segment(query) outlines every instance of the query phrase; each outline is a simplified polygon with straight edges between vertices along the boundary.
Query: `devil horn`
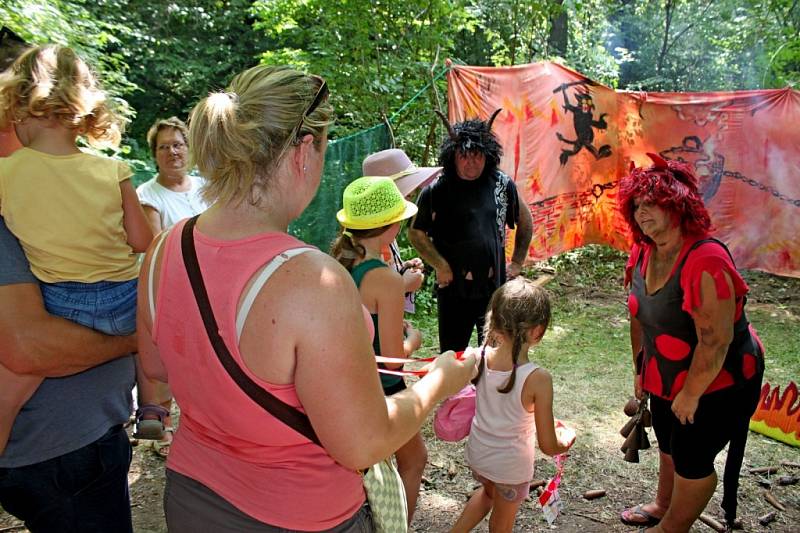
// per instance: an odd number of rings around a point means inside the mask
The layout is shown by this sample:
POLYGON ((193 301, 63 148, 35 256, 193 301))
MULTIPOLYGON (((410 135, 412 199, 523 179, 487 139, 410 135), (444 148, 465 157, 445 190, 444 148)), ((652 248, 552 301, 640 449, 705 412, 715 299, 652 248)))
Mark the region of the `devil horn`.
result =
POLYGON ((498 108, 492 115, 488 121, 487 124, 487 130, 490 131, 492 130, 492 125, 494 121, 497 116, 502 110, 502 108, 498 108))
POLYGON ((667 169, 668 167, 667 162, 664 158, 657 154, 653 153, 647 153, 646 155, 652 160, 656 169, 667 169))
POLYGON ((445 115, 439 110, 435 110, 435 112, 441 119, 444 124, 450 138, 454 141, 458 141, 458 136, 454 130, 452 126, 445 115))

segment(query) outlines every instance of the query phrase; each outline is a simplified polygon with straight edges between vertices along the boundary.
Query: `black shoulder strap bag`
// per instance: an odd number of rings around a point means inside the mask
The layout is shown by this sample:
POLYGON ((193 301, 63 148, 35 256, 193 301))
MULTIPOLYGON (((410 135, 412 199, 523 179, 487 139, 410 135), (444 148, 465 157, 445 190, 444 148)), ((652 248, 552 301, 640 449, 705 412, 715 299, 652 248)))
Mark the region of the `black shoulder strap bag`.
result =
MULTIPOLYGON (((196 254, 193 231, 198 216, 188 219, 183 228, 181 236, 181 248, 186 269, 205 328, 213 348, 221 364, 236 383, 251 399, 276 418, 319 446, 323 447, 313 428, 307 415, 282 401, 253 381, 235 361, 219 333, 219 329, 212 310, 196 254)), ((370 506, 377 533, 407 533, 407 507, 405 491, 400 477, 390 458, 377 463, 362 473, 364 486, 370 506)))
POLYGON ((303 413, 279 399, 253 381, 234 360, 223 339, 219 333, 219 329, 210 304, 197 257, 193 235, 193 229, 197 220, 197 215, 188 220, 183 227, 181 238, 181 248, 186 269, 205 328, 213 348, 221 364, 236 383, 251 399, 282 422, 318 445, 322 446, 307 416, 303 413))

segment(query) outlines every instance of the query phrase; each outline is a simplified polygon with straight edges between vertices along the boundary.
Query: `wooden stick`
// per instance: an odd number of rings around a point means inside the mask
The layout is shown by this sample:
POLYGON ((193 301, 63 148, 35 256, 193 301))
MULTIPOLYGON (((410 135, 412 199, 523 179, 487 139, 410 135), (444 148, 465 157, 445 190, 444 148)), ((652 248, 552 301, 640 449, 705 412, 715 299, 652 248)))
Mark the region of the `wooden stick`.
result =
POLYGON ((574 510, 571 514, 577 515, 600 524, 606 524, 608 523, 604 521, 589 515, 584 514, 579 512, 574 512, 574 510))
POLYGON ((699 517, 700 522, 701 521, 716 531, 720 533, 726 533, 727 527, 717 520, 706 513, 702 513, 699 517))
POLYGON ((763 526, 766 526, 777 519, 777 514, 774 510, 758 518, 758 522, 763 526))
POLYGON ((764 497, 767 502, 780 511, 786 511, 786 507, 768 490, 764 492, 764 497))
POLYGON ((796 468, 800 468, 800 463, 787 461, 782 461, 781 464, 782 465, 787 467, 796 468))
POLYGON ((796 484, 800 481, 800 477, 796 476, 790 476, 786 475, 784 476, 780 476, 777 481, 779 485, 783 486, 796 484))
POLYGON ((533 490, 539 487, 542 487, 546 485, 547 481, 545 480, 534 480, 530 482, 530 489, 533 490))
POLYGON ((592 490, 588 490, 583 494, 583 498, 587 500, 593 500, 602 497, 606 495, 606 491, 602 489, 596 489, 592 490))
POLYGON ((26 528, 27 527, 23 524, 20 524, 16 525, 0 528, 0 532, 5 532, 20 531, 26 528))
POLYGON ((748 470, 752 474, 764 474, 769 475, 777 473, 780 467, 774 466, 765 466, 767 467, 752 468, 748 470))

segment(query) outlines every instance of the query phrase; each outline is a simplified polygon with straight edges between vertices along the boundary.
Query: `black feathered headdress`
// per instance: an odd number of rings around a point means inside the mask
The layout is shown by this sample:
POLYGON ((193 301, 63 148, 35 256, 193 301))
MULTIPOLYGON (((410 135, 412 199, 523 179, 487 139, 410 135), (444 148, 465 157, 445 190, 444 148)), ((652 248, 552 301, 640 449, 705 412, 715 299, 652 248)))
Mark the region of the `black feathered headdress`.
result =
POLYGON ((456 176, 455 161, 456 152, 466 153, 471 152, 481 152, 486 158, 486 165, 483 173, 494 172, 499 164, 502 153, 502 148, 492 130, 492 125, 495 119, 502 109, 497 109, 487 121, 476 119, 467 120, 451 125, 445 116, 437 110, 437 114, 442 120, 448 133, 441 146, 439 156, 439 165, 444 167, 444 175, 456 176))

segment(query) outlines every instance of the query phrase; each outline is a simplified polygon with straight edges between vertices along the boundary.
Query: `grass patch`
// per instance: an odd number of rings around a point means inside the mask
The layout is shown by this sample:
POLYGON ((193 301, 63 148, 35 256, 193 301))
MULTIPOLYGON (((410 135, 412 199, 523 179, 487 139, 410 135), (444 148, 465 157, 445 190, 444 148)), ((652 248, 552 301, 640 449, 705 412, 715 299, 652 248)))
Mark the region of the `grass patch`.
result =
MULTIPOLYGON (((622 280, 625 255, 605 247, 592 246, 556 257, 529 270, 528 277, 535 278, 544 268, 555 272, 555 278, 546 285, 553 295, 553 322, 543 341, 530 352, 531 359, 550 371, 554 380, 554 414, 578 430, 578 437, 567 464, 562 487, 562 497, 566 503, 565 515, 559 519, 557 530, 566 532, 611 531, 631 531, 619 522, 618 514, 624 507, 652 499, 656 481, 658 452, 652 430, 649 434, 654 448, 640 453, 640 464, 625 463, 619 448, 624 441, 618 432, 627 419, 621 409, 633 392, 629 323, 622 280), (586 489, 601 488, 608 490, 608 496, 595 502, 587 502, 580 497, 586 489)), ((744 276, 750 286, 748 314, 766 347, 767 353, 765 380, 783 387, 791 380, 800 381, 800 280, 745 271, 744 276)), ((474 484, 463 461, 463 443, 443 443, 434 437, 428 424, 424 430, 431 460, 425 475, 431 481, 422 501, 435 508, 433 514, 445 524, 452 524, 463 497, 470 492, 474 484), (447 497, 448 505, 436 503, 447 497)), ((788 461, 800 462, 800 450, 750 432, 739 496, 741 517, 747 530, 757 530, 757 517, 773 510, 763 499, 763 490, 745 469, 788 461)), ((795 486, 773 489, 788 509, 771 527, 773 531, 795 531, 800 519, 800 493, 795 486)), ((423 354, 430 355, 438 352, 435 302, 431 301, 429 311, 418 313, 412 321, 424 332, 423 354)), ((517 521, 520 532, 542 529, 541 512, 535 503, 524 504, 517 521)), ((538 454, 535 478, 547 478, 554 474, 553 464, 545 455, 538 454)), ((706 511, 717 515, 721 496, 721 484, 706 511)), ((725 457, 724 451, 717 459, 717 472, 722 473, 725 457)), ((484 522, 476 531, 486 531, 484 522)), ((697 525, 692 531, 707 530, 697 525)))

